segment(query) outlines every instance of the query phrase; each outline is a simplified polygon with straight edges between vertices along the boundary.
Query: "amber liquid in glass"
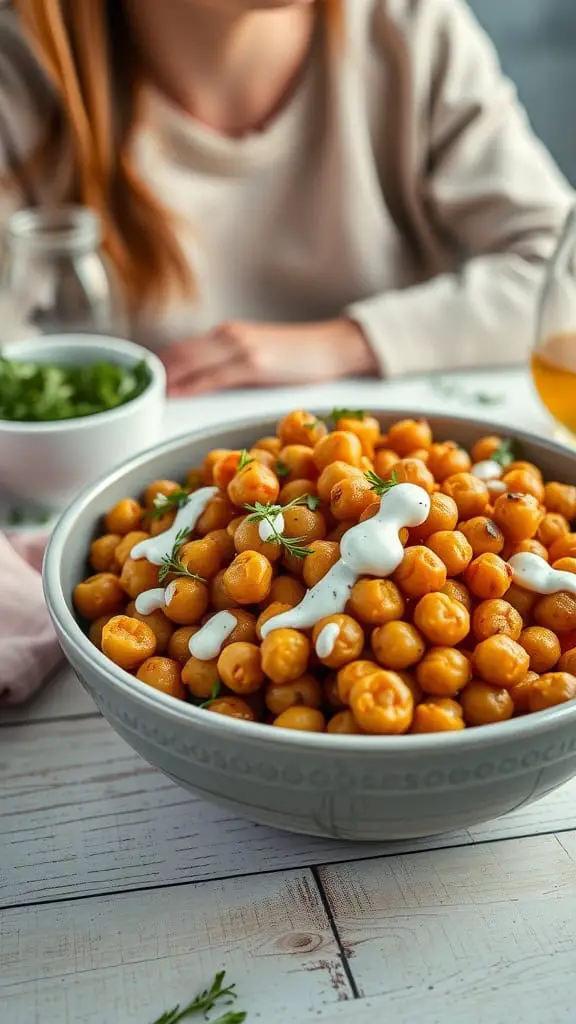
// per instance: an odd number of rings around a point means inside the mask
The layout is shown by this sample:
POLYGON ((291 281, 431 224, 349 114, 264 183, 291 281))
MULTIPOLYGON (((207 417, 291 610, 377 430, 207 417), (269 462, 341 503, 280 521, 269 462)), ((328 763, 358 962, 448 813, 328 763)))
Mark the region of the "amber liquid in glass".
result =
POLYGON ((532 357, 532 373, 535 386, 543 403, 558 424, 565 428, 576 438, 576 331, 549 336, 532 357))

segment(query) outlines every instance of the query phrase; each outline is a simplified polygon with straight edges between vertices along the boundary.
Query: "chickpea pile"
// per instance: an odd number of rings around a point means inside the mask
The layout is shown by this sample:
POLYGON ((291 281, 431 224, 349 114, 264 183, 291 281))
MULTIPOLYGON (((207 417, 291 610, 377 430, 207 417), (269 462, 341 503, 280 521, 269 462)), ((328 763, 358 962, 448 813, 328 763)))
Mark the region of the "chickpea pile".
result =
POLYGON ((218 714, 290 729, 337 734, 389 734, 443 732, 491 724, 576 699, 576 595, 564 592, 541 597, 514 584, 508 558, 519 552, 535 552, 557 569, 576 573, 576 486, 544 479, 537 465, 513 459, 508 438, 480 437, 469 453, 453 441, 436 441, 426 420, 396 421, 384 436, 376 418, 359 411, 334 411, 333 428, 303 410, 283 417, 274 436, 261 438, 250 451, 214 450, 181 481, 155 480, 138 500, 127 497, 109 510, 88 555, 92 574, 75 588, 74 603, 92 641, 109 659, 150 687, 218 714), (418 484, 430 495, 430 513, 422 526, 399 531, 405 557, 390 578, 359 577, 344 611, 322 620, 309 630, 278 628, 262 639, 262 627, 270 618, 296 606, 339 560, 341 539, 347 530, 377 513, 382 492, 398 483, 418 484), (163 576, 160 567, 130 557, 135 545, 170 528, 188 494, 206 485, 218 488, 163 576), (215 658, 200 660, 190 654, 189 641, 212 616, 228 610, 237 621, 215 658), (171 598, 165 609, 141 615, 134 606, 138 596, 170 582, 171 598), (283 534, 262 539, 256 508, 283 508, 283 534), (329 623, 337 627, 335 644, 323 659, 316 652, 316 640, 329 623), (483 480, 471 470, 490 459, 503 466, 499 479, 483 480))

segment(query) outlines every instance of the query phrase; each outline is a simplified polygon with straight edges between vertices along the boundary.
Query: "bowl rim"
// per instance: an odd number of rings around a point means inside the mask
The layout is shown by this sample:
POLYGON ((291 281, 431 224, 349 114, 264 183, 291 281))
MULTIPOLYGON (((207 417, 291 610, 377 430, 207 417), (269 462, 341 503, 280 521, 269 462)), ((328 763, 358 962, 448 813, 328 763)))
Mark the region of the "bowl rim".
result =
MULTIPOLYGON (((173 454, 193 441, 210 441, 218 427, 212 425, 181 434, 132 457, 83 489, 60 517, 50 537, 45 554, 42 574, 45 600, 58 633, 94 671, 105 677, 108 683, 129 695, 146 710, 159 712, 166 718, 179 723, 196 722, 206 732, 223 738, 245 739, 258 745, 268 746, 272 744, 332 755, 341 753, 390 755, 463 752, 485 747, 504 746, 512 740, 528 739, 534 735, 555 731, 557 727, 576 722, 576 700, 542 711, 497 723, 497 728, 483 726, 452 732, 371 736, 305 733, 293 730, 275 729, 262 723, 238 721, 228 716, 207 714, 204 710, 154 689, 114 664, 93 645, 67 606, 60 575, 60 566, 68 533, 81 513, 101 492, 120 480, 127 473, 145 466, 152 457, 173 454)), ((370 413, 404 418, 448 419, 456 425, 477 426, 482 433, 500 434, 504 424, 471 417, 380 407, 372 405, 370 413)), ((570 450, 558 443, 523 430, 514 430, 514 436, 554 454, 569 455, 570 450)), ((245 417, 220 424, 229 432, 241 432, 278 418, 284 413, 280 409, 275 417, 245 417)), ((330 414, 329 409, 315 409, 312 414, 322 419, 330 414)))
MULTIPOLYGON (((8 343, 1 348, 0 355, 6 354, 9 358, 13 358, 11 352, 16 353, 19 347, 31 346, 36 343, 36 347, 64 351, 74 351, 79 349, 98 350, 104 358, 108 352, 111 357, 115 353, 133 357, 134 363, 145 362, 149 371, 150 378, 144 390, 135 398, 115 408, 94 413, 81 417, 50 421, 5 420, 0 417, 0 434, 57 434, 69 431, 88 430, 92 424, 121 420, 139 408, 155 389, 166 390, 166 374, 163 363, 155 353, 130 340, 104 335, 80 333, 71 335, 47 335, 8 343)), ((34 361, 34 356, 23 357, 22 361, 34 361)))

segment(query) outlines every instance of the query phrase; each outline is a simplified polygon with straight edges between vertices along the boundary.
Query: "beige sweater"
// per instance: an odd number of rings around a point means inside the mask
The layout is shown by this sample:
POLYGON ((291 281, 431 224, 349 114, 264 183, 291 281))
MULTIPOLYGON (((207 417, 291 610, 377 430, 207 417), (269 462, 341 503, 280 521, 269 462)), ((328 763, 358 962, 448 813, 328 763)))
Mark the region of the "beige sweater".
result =
MULTIPOLYGON (((313 52, 308 71, 289 103, 265 131, 239 140, 224 138, 199 125, 157 93, 148 93, 145 118, 135 140, 137 162, 146 181, 179 216, 181 242, 198 278, 200 299, 164 308, 147 339, 154 347, 204 330, 227 318, 294 322, 330 318, 346 312, 360 323, 376 352, 384 375, 483 364, 509 363, 526 358, 535 331, 535 301, 543 269, 574 195, 530 129, 509 82, 502 77, 493 49, 462 0, 345 0, 347 31, 346 51, 332 59, 321 45, 313 52)), ((39 138, 51 95, 17 33, 12 14, 0 16, 0 104, 26 150, 39 138)), ((4 196, 3 215, 14 205, 14 197, 4 196)))

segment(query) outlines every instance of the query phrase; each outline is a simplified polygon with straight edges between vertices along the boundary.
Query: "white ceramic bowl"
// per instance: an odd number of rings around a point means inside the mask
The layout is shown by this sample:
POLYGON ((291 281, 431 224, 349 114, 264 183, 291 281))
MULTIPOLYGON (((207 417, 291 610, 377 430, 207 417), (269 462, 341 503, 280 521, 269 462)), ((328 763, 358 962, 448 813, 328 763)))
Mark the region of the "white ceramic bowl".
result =
MULTIPOLYGON (((180 478, 212 448, 249 448, 259 436, 273 434, 274 422, 244 422, 174 440, 136 458, 85 491, 62 516, 51 538, 44 565, 45 596, 61 643, 77 675, 113 728, 143 757, 179 783, 242 816, 290 831, 357 840, 383 840, 423 836, 465 827, 504 814, 549 792, 576 773, 576 702, 501 724, 454 733, 392 737, 339 736, 298 733, 213 715, 154 691, 111 663, 89 641, 75 620, 71 599, 74 586, 86 573, 86 553, 101 514, 123 496, 138 494, 155 478, 180 478)), ((518 433, 525 457, 533 460, 552 477, 576 483, 576 456, 561 447, 518 433)), ((429 416, 436 436, 454 438, 468 447, 480 436, 501 430, 493 424, 429 416)), ((396 412, 380 415, 384 427, 407 413, 396 412)))
POLYGON ((165 403, 165 373, 161 361, 149 351, 130 342, 104 336, 80 335, 45 336, 2 346, 2 354, 8 358, 31 362, 87 365, 107 360, 128 368, 144 361, 150 371, 150 384, 136 399, 115 409, 90 416, 54 422, 16 422, 0 420, 0 484, 16 498, 32 501, 51 509, 60 509, 83 487, 126 459, 156 443, 159 439, 165 403))

